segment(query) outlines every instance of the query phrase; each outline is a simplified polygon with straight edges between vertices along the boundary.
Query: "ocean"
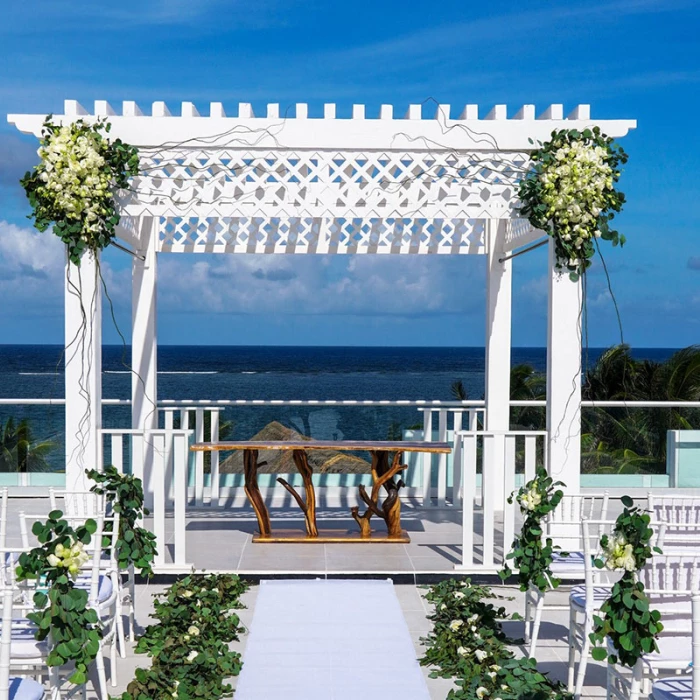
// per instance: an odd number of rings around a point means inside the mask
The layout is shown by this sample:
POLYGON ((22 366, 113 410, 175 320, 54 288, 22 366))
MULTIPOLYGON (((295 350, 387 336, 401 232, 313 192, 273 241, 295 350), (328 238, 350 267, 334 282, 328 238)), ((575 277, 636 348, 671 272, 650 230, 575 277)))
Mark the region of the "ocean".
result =
MULTIPOLYGON (((461 379, 471 400, 484 397, 484 349, 478 347, 436 348, 160 346, 158 352, 159 399, 184 399, 377 400, 452 400, 451 385, 461 379)), ((221 417, 228 425, 228 439, 248 439, 274 420, 318 439, 376 439, 397 438, 403 430, 419 425, 423 419, 416 407, 254 407, 228 407, 221 417)), ((62 365, 63 347, 50 345, 0 345, 0 398, 62 398, 64 394, 62 365)), ((53 468, 60 468, 64 418, 62 406, 40 406, 0 405, 0 420, 29 418, 36 438, 53 440, 57 447, 49 461, 53 468)), ((116 346, 103 347, 103 398, 130 399, 131 375, 128 365, 131 350, 116 346)), ((543 372, 546 367, 546 348, 512 348, 512 364, 526 363, 543 372)), ((130 423, 128 407, 104 407, 104 427, 128 427, 130 423)), ((633 354, 640 359, 665 360, 674 349, 640 349, 633 354)), ((589 362, 595 362, 602 349, 588 349, 589 362)))

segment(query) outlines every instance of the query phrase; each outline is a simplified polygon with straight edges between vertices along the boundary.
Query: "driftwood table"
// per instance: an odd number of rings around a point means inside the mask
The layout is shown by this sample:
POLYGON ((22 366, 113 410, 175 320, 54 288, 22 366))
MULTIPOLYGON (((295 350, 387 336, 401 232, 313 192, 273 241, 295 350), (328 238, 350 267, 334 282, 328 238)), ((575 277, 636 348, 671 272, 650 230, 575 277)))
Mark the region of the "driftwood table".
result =
POLYGON ((259 533, 253 537, 253 542, 392 542, 403 543, 411 541, 401 526, 399 490, 405 483, 396 477, 408 466, 402 463, 403 454, 407 452, 450 454, 451 444, 436 442, 348 441, 223 441, 214 443, 196 443, 190 448, 194 451, 243 451, 245 490, 257 517, 259 533), (359 526, 359 532, 318 529, 316 521, 316 499, 312 476, 313 470, 308 461, 307 451, 329 449, 344 451, 365 451, 371 454, 372 487, 369 494, 364 485, 359 485, 359 495, 366 508, 363 513, 357 506, 351 508, 351 515, 359 526), (286 531, 272 532, 269 514, 257 482, 258 469, 266 463, 258 463, 259 450, 292 451, 293 461, 302 479, 304 490, 303 496, 283 478, 276 479, 293 497, 304 514, 306 532, 286 531), (386 533, 374 532, 369 524, 373 514, 385 521, 387 528, 386 533), (382 488, 385 494, 381 503, 382 488))

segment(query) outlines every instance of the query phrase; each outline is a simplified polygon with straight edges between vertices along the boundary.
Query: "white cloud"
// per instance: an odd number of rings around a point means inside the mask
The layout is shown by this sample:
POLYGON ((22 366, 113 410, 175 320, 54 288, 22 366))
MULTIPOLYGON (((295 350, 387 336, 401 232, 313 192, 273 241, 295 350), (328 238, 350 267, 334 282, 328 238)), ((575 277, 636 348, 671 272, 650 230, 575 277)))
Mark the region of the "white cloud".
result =
MULTIPOLYGON (((61 240, 49 231, 41 233, 31 228, 19 226, 0 220, 0 316, 42 316, 63 313, 65 248, 61 240)), ((128 271, 116 271, 104 261, 101 269, 106 288, 117 306, 128 304, 130 299, 130 276, 128 271)))
POLYGON ((161 257, 159 267, 159 308, 166 312, 198 312, 261 314, 273 313, 310 315, 319 314, 410 315, 429 313, 464 313, 477 308, 481 310, 484 291, 483 265, 460 258, 421 256, 359 256, 331 259, 312 256, 240 256, 228 255, 200 257, 174 255, 161 257))

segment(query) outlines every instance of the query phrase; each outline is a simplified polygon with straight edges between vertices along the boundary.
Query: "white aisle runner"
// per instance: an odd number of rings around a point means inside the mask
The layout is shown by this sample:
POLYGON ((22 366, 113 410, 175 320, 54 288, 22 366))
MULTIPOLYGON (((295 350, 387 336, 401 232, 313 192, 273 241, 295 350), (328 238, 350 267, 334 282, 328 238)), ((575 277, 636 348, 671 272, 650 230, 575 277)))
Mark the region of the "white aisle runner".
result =
POLYGON ((357 700, 361 698, 375 698, 383 700, 429 700, 429 694, 392 581, 323 580, 261 581, 235 695, 236 700, 357 700))

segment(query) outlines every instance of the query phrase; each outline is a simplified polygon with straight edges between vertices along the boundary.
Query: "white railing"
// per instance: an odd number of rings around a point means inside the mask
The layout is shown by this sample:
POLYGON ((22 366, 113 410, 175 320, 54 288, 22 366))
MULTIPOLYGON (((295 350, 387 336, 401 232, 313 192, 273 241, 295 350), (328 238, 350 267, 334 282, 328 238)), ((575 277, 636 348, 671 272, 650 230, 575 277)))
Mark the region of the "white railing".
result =
POLYGON ((461 494, 474 494, 475 498, 462 498, 463 512, 463 568, 492 571, 500 569, 514 537, 516 504, 508 504, 507 499, 516 487, 516 467, 519 460, 522 464, 522 480, 527 481, 534 476, 539 452, 546 466, 546 431, 493 431, 477 430, 459 432, 458 437, 461 447, 462 478, 461 494), (490 461, 493 455, 502 455, 502 463, 490 461), (479 471, 482 480, 479 485, 479 471), (517 459, 519 452, 522 459, 517 459))
POLYGON ((185 429, 100 429, 102 439, 99 443, 102 451, 99 459, 102 468, 109 463, 122 473, 126 470, 142 480, 152 523, 152 530, 156 536, 157 554, 154 564, 160 570, 167 569, 168 562, 180 569, 187 564, 186 533, 187 490, 189 446, 193 431, 185 429), (166 560, 169 535, 167 513, 172 506, 172 542, 171 563, 166 560))
MULTIPOLYGON (((485 409, 482 402, 462 402, 462 405, 455 407, 440 407, 418 408, 423 414, 423 440, 432 442, 434 434, 434 417, 437 417, 437 442, 453 441, 452 467, 453 465, 452 504, 456 503, 456 494, 459 494, 462 469, 461 462, 461 441, 455 437, 461 430, 476 431, 485 421, 485 409)), ((448 460, 446 454, 434 455, 424 452, 421 456, 422 466, 422 481, 421 504, 426 507, 432 506, 432 484, 433 462, 437 461, 436 507, 446 507, 448 488, 447 470, 448 460)))

